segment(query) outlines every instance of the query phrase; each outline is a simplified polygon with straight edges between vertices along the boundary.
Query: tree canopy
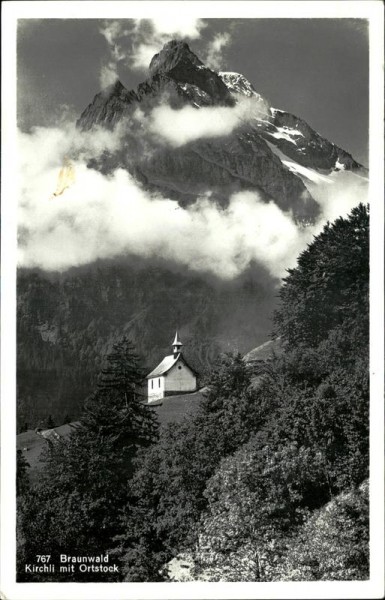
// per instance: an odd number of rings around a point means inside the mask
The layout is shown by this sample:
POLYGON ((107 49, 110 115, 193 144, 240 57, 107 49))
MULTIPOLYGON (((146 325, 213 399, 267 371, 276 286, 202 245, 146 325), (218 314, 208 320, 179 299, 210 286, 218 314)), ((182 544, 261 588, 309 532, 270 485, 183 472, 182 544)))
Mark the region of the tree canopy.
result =
MULTIPOLYGON (((106 358, 106 368, 102 370, 99 386, 93 395, 87 399, 80 424, 67 439, 50 442, 46 450, 45 465, 38 485, 30 490, 28 501, 23 504, 21 518, 23 530, 24 544, 21 553, 25 560, 41 553, 41 549, 57 558, 62 552, 81 555, 104 554, 113 547, 113 537, 119 533, 119 512, 127 503, 129 496, 129 482, 133 474, 133 461, 139 449, 157 441, 157 422, 147 406, 143 406, 138 387, 142 380, 143 372, 129 339, 123 338, 106 358)), ((61 579, 75 579, 69 574, 64 574, 61 579)), ((91 574, 91 580, 97 580, 98 576, 91 574)), ((21 581, 26 575, 20 573, 21 581)), ((100 580, 106 580, 106 576, 102 575, 100 580)), ((81 580, 90 580, 86 575, 81 580)))
POLYGON ((356 326, 367 343, 368 329, 369 273, 369 208, 361 204, 352 210, 347 218, 339 217, 334 223, 327 223, 323 230, 306 249, 299 255, 296 268, 288 270, 289 275, 284 279, 280 292, 280 307, 275 314, 276 333, 288 343, 290 348, 298 346, 314 347, 327 338, 330 331, 342 326, 356 326))

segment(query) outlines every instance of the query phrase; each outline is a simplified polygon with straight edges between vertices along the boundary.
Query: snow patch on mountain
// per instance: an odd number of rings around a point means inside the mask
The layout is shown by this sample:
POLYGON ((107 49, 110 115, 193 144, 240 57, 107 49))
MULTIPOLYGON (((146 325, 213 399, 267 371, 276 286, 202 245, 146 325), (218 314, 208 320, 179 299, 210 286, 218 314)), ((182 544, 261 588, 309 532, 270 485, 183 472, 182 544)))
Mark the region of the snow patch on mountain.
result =
POLYGON ((353 207, 358 205, 361 202, 366 203, 368 200, 368 178, 361 173, 342 168, 327 172, 322 173, 314 169, 301 165, 285 154, 272 142, 266 141, 269 147, 280 160, 285 167, 301 179, 312 196, 321 208, 323 218, 319 222, 319 226, 324 223, 324 220, 334 221, 339 216, 347 215, 353 207))
POLYGON ((255 89, 249 80, 243 75, 239 73, 235 72, 219 72, 218 74, 221 78, 231 93, 236 94, 242 94, 243 96, 256 98, 265 105, 266 111, 270 110, 269 104, 255 89))
POLYGON ((237 93, 241 93, 249 97, 255 95, 257 93, 250 81, 246 79, 246 77, 239 73, 233 72, 218 72, 219 75, 230 90, 237 93))
POLYGON ((301 165, 291 159, 272 143, 267 141, 267 143, 276 156, 278 156, 283 164, 292 172, 299 176, 306 185, 310 181, 314 183, 325 183, 329 184, 333 183, 329 176, 320 174, 319 172, 315 170, 301 165))
POLYGON ((345 170, 345 165, 339 161, 339 159, 338 158, 335 164, 335 170, 345 170))
POLYGON ((189 98, 193 99, 193 104, 197 107, 207 106, 211 104, 211 100, 209 95, 196 85, 188 83, 184 83, 182 84, 178 84, 179 88, 185 92, 189 98))
POLYGON ((325 182, 323 183, 331 184, 332 182, 325 176, 320 174, 312 169, 300 165, 289 159, 287 160, 282 160, 283 164, 292 172, 299 176, 303 179, 304 183, 308 180, 318 183, 325 182))
POLYGON ((297 140, 292 139, 299 136, 304 137, 303 133, 302 133, 296 129, 293 129, 285 126, 281 127, 277 127, 271 124, 275 131, 266 131, 266 135, 267 134, 277 139, 284 139, 297 146, 297 140))

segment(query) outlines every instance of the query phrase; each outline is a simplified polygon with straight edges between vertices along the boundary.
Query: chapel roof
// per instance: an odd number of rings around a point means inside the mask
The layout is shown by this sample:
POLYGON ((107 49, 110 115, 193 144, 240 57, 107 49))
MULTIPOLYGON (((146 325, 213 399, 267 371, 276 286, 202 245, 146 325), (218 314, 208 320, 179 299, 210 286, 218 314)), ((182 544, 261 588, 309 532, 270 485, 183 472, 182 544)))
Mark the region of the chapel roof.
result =
POLYGON ((180 357, 180 353, 175 355, 170 355, 165 357, 161 362, 153 371, 148 374, 146 378, 148 379, 162 375, 169 371, 176 363, 180 357))
POLYGON ((190 366, 180 352, 175 355, 166 356, 156 368, 146 376, 146 379, 149 379, 163 375, 170 371, 173 366, 177 363, 179 359, 196 375, 198 375, 197 371, 190 366))

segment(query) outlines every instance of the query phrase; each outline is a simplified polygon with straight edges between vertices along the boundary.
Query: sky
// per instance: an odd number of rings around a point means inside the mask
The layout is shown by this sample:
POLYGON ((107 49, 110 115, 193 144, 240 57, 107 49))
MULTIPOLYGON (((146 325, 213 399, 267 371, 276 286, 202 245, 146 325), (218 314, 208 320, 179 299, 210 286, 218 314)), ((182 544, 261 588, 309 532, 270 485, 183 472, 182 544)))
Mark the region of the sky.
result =
POLYGON ((358 162, 368 166, 368 38, 367 21, 359 19, 195 19, 194 23, 174 16, 172 28, 169 19, 156 23, 147 21, 83 19, 25 19, 19 21, 17 54, 18 62, 18 125, 25 132, 36 126, 52 127, 65 118, 75 120, 105 84, 116 74, 128 89, 133 89, 147 77, 147 65, 153 53, 160 50, 165 42, 173 38, 185 39, 201 60, 215 69, 240 72, 249 79, 257 91, 269 101, 272 106, 292 113, 306 120, 316 131, 352 154, 358 162))

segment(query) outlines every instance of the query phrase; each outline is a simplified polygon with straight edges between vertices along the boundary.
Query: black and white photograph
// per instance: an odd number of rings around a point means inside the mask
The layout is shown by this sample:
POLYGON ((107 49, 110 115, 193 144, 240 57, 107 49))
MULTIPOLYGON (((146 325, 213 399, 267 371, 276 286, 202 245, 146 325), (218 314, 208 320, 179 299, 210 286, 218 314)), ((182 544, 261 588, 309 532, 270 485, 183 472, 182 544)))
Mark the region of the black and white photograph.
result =
POLYGON ((4 598, 218 598, 383 597, 383 243, 382 50, 383 7, 381 2, 157 2, 4 2, 5 26, 15 33, 3 47, 3 164, 2 423, 3 461, 2 502, 4 598))

